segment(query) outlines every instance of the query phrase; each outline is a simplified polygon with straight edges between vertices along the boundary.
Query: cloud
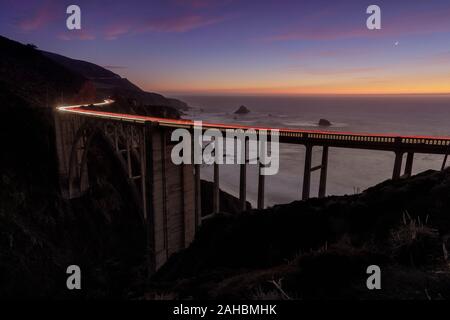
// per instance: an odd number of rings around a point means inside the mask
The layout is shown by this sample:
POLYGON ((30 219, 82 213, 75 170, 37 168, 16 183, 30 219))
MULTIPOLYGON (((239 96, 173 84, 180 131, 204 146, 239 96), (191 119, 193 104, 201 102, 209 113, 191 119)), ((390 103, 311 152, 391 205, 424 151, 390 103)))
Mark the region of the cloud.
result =
POLYGON ((46 1, 43 6, 39 6, 37 10, 27 17, 23 18, 18 21, 17 25, 22 31, 29 32, 34 31, 40 29, 44 27, 57 18, 55 8, 52 1, 46 1))
POLYGON ((157 32, 178 33, 182 33, 186 32, 203 27, 219 23, 225 20, 225 17, 213 17, 198 15, 192 14, 194 15, 187 15, 174 18, 160 19, 149 21, 143 24, 140 28, 139 32, 157 32))
POLYGON ((149 33, 153 32, 158 33, 183 33, 222 22, 227 18, 219 16, 208 16, 191 14, 193 15, 187 15, 175 17, 156 19, 144 21, 131 22, 127 21, 117 22, 108 26, 104 29, 103 36, 106 40, 115 40, 124 35, 132 35, 144 33, 149 33))
POLYGON ((132 30, 132 26, 130 24, 126 23, 117 23, 115 24, 110 25, 105 29, 105 33, 104 35, 106 40, 115 40, 119 37, 128 33, 132 30))
POLYGON ((325 68, 321 68, 307 67, 303 66, 301 67, 293 68, 292 72, 298 72, 307 74, 312 75, 320 75, 318 76, 327 75, 341 75, 362 74, 366 74, 376 72, 383 69, 379 67, 366 67, 334 68, 327 67, 325 68))
POLYGON ((359 21, 357 26, 353 26, 349 25, 347 20, 342 23, 336 22, 336 24, 328 22, 326 27, 317 27, 320 21, 311 20, 307 23, 288 31, 272 36, 266 37, 265 40, 270 41, 312 40, 333 40, 349 38, 377 37, 382 36, 396 36, 422 34, 427 34, 437 32, 450 32, 450 9, 443 10, 424 12, 412 14, 404 14, 399 16, 382 19, 382 30, 368 30, 364 24, 359 21))
POLYGON ((354 48, 346 48, 328 49, 324 50, 324 49, 315 50, 311 49, 303 49, 305 50, 289 55, 295 59, 304 59, 331 58, 335 58, 346 57, 350 55, 361 54, 365 54, 371 51, 367 48, 356 47, 354 48))
POLYGON ((80 30, 69 30, 59 34, 57 37, 60 40, 66 41, 77 40, 88 41, 97 39, 95 35, 88 32, 83 29, 80 30))

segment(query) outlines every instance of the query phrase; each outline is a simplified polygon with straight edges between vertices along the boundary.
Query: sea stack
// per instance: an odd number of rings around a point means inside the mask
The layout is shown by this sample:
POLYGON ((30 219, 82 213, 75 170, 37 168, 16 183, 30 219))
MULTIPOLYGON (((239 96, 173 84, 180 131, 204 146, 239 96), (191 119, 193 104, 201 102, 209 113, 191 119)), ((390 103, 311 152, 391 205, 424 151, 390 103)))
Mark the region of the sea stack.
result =
POLYGON ((238 110, 235 111, 234 114, 246 114, 250 113, 250 110, 246 107, 243 105, 241 105, 238 110))
POLYGON ((319 126, 330 126, 332 125, 330 121, 326 119, 320 119, 318 123, 319 126))

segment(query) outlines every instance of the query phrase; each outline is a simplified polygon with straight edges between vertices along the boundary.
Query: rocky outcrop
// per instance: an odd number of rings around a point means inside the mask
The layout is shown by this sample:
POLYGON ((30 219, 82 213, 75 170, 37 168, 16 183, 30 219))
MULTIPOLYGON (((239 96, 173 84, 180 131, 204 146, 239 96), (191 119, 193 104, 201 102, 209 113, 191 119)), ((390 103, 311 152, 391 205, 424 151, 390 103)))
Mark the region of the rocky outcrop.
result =
POLYGON ((241 114, 241 115, 250 113, 250 110, 246 107, 243 105, 239 107, 234 113, 235 114, 241 114))
POLYGON ((329 120, 325 119, 324 119, 323 118, 319 120, 318 125, 321 126, 325 127, 333 125, 332 124, 329 120))

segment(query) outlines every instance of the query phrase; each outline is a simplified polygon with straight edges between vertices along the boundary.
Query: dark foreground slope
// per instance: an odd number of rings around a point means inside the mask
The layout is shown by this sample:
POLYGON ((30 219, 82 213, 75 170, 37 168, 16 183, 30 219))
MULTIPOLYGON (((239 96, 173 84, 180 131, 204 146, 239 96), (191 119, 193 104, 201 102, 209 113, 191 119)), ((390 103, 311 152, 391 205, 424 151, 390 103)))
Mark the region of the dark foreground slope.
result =
POLYGON ((152 298, 155 294, 181 298, 239 298, 364 299, 381 298, 450 299, 450 269, 446 251, 450 246, 450 171, 440 172, 428 171, 405 180, 384 182, 358 195, 313 199, 303 202, 295 202, 259 211, 255 210, 239 215, 223 215, 209 220, 205 223, 192 246, 176 256, 155 276, 147 297, 152 298), (382 272, 382 291, 369 291, 366 287, 366 268, 373 264, 380 265, 382 272))

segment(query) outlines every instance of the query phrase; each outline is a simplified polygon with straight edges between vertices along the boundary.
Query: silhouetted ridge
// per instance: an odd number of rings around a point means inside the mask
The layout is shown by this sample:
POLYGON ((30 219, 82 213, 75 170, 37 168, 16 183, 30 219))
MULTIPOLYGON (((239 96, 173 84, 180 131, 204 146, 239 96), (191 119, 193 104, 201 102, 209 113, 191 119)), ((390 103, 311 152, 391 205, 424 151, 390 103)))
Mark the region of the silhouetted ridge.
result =
POLYGON ((119 96, 130 99, 135 100, 138 104, 154 106, 163 106, 175 108, 181 110, 185 110, 189 108, 187 104, 177 99, 167 98, 162 95, 155 93, 145 92, 127 79, 105 68, 89 62, 73 59, 57 54, 42 51, 43 55, 72 71, 77 73, 90 80, 94 85, 97 91, 99 98, 104 98, 110 96, 119 96))

